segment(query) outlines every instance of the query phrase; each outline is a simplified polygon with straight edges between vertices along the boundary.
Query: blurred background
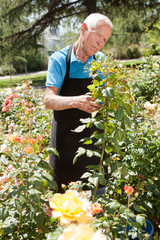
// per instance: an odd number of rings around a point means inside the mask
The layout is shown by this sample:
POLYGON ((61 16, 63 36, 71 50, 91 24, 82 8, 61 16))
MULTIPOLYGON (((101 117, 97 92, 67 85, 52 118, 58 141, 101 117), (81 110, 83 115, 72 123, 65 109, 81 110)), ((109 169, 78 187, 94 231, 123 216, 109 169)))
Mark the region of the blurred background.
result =
POLYGON ((116 59, 124 60, 141 58, 147 54, 154 55, 159 55, 160 51, 160 4, 160 0, 20 0, 0 0, 0 76, 16 74, 17 73, 24 73, 47 70, 48 60, 49 56, 55 51, 74 42, 79 37, 81 23, 88 14, 98 12, 107 15, 113 23, 113 33, 108 42, 102 50, 107 55, 111 55, 116 59))

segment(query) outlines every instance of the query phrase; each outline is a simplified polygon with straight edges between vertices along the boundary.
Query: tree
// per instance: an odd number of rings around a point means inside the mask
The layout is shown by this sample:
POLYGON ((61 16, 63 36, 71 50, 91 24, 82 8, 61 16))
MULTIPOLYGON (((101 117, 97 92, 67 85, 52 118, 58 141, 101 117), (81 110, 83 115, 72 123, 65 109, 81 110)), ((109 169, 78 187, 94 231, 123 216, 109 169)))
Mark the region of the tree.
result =
POLYGON ((160 18, 158 22, 157 20, 157 23, 153 25, 153 29, 149 31, 148 30, 147 28, 145 37, 146 45, 144 50, 144 53, 146 56, 151 54, 152 55, 156 55, 160 54, 160 37, 159 39, 160 31, 160 18))
POLYGON ((13 57, 18 56, 22 57, 24 55, 21 53, 33 47, 37 49, 41 47, 37 44, 44 30, 50 26, 54 26, 58 27, 61 20, 64 19, 69 19, 75 17, 81 22, 87 15, 93 12, 99 12, 108 15, 114 24, 113 35, 112 35, 115 40, 115 44, 119 50, 126 40, 131 41, 135 41, 135 36, 138 42, 139 34, 144 32, 146 28, 151 29, 159 18, 159 14, 160 4, 159 0, 44 0, 1 0, 0 11, 1 16, 0 23, 0 30, 1 34, 0 39, 0 52, 1 58, 12 56, 10 58, 14 61, 13 57))
MULTIPOLYGON (((10 6, 4 10, 1 19, 1 26, 3 30, 3 23, 6 16, 13 22, 14 28, 12 33, 7 35, 3 34, 1 40, 11 38, 20 45, 21 45, 25 42, 37 37, 50 25, 58 25, 60 20, 64 18, 70 17, 76 15, 87 15, 93 12, 98 12, 106 14, 113 20, 117 15, 127 12, 132 9, 138 12, 143 13, 144 21, 148 22, 148 18, 150 23, 148 28, 152 28, 153 24, 156 22, 159 17, 160 2, 157 0, 93 0, 77 0, 73 1, 69 0, 45 0, 47 1, 39 0, 23 0, 19 2, 18 0, 2 0, 1 10, 6 3, 6 2, 10 1, 10 6), (148 17, 148 10, 150 10, 150 13, 148 17)), ((141 30, 144 31, 146 26, 141 30)))

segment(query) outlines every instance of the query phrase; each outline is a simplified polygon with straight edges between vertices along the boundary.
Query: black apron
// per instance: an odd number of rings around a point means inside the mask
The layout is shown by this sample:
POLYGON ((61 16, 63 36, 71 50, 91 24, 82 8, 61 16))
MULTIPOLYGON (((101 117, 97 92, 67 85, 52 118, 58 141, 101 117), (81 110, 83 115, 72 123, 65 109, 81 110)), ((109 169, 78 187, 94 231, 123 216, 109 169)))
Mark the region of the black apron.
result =
MULTIPOLYGON (((61 190, 61 183, 67 185, 71 182, 78 181, 83 174, 86 170, 86 166, 93 164, 98 164, 100 160, 96 157, 92 157, 90 158, 85 155, 78 158, 76 163, 73 166, 73 160, 76 154, 76 152, 80 146, 84 147, 86 146, 78 141, 85 137, 89 137, 92 133, 94 129, 86 129, 80 133, 76 133, 71 130, 73 130, 82 124, 80 121, 81 118, 86 118, 90 117, 90 114, 85 112, 78 109, 68 109, 66 110, 54 111, 53 116, 51 136, 51 142, 50 146, 57 149, 60 156, 58 157, 53 154, 50 154, 50 164, 53 168, 53 176, 58 185, 59 193, 61 190)), ((91 84, 92 78, 78 79, 69 78, 70 62, 71 53, 72 49, 71 45, 67 54, 67 69, 63 85, 60 94, 62 96, 77 96, 86 94, 89 90, 87 88, 88 85, 91 84)), ((86 147, 92 149, 96 147, 91 145, 89 145, 86 147)))

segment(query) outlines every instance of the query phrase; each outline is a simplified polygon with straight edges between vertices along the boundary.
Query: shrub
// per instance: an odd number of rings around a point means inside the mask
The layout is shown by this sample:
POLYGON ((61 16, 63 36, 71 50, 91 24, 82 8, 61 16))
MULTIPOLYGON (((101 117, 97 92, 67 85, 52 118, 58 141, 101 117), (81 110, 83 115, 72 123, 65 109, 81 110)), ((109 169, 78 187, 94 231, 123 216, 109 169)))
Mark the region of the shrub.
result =
POLYGON ((25 84, 7 92, 1 95, 1 120, 4 128, 3 133, 0 138, 1 143, 0 154, 1 158, 0 169, 0 195, 1 199, 0 210, 0 225, 1 223, 0 237, 5 240, 10 239, 44 239, 45 233, 55 228, 54 226, 50 226, 49 199, 52 193, 56 188, 56 184, 53 180, 52 175, 52 170, 48 163, 47 159, 49 153, 47 149, 49 144, 50 132, 50 126, 51 112, 44 111, 43 100, 43 93, 35 90, 31 88, 29 83, 25 83, 25 84))
POLYGON ((128 48, 127 51, 127 55, 130 59, 139 58, 141 55, 139 49, 136 47, 132 48, 128 48))

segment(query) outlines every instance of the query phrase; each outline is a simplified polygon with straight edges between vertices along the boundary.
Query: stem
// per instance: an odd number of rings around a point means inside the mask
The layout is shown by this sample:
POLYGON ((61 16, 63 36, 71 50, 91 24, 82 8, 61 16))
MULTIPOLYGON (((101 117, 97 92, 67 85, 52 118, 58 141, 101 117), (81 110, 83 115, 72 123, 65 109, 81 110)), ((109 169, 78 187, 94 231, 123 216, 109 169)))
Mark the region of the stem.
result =
POLYGON ((129 204, 130 194, 128 194, 128 198, 127 211, 127 218, 126 223, 125 234, 127 239, 128 239, 127 230, 128 221, 129 217, 128 215, 129 211, 129 204))
MULTIPOLYGON (((99 166, 101 171, 101 167, 103 166, 103 160, 105 149, 105 143, 104 141, 102 148, 101 156, 99 166)), ((93 197, 93 201, 95 199, 98 187, 99 183, 99 181, 97 181, 97 182, 94 193, 93 197)))
POLYGON ((22 213, 22 208, 20 212, 19 223, 18 227, 17 236, 18 236, 20 231, 21 225, 22 213))
POLYGON ((137 131, 137 119, 136 121, 137 117, 136 104, 135 100, 134 102, 134 115, 135 129, 136 133, 137 131))
MULTIPOLYGON (((23 156, 22 154, 21 159, 20 163, 21 163, 20 167, 21 177, 22 185, 24 185, 24 182, 23 179, 24 181, 23 177, 24 178, 22 166, 22 160, 23 156)), ((18 229, 17 236, 19 234, 21 226, 22 213, 22 209, 21 207, 19 219, 18 229)))
MULTIPOLYGON (((105 151, 106 139, 103 144, 102 147, 101 156, 99 166, 100 170, 100 172, 103 166, 103 160, 105 151)), ((104 138, 105 140, 106 131, 106 123, 105 119, 107 119, 107 115, 106 117, 104 113, 104 108, 103 106, 103 111, 102 116, 103 114, 104 129, 104 138)), ((99 181, 97 181, 97 182, 94 193, 93 197, 93 201, 95 199, 99 183, 99 181)), ((106 103, 106 99, 104 102, 104 107, 106 103)))

